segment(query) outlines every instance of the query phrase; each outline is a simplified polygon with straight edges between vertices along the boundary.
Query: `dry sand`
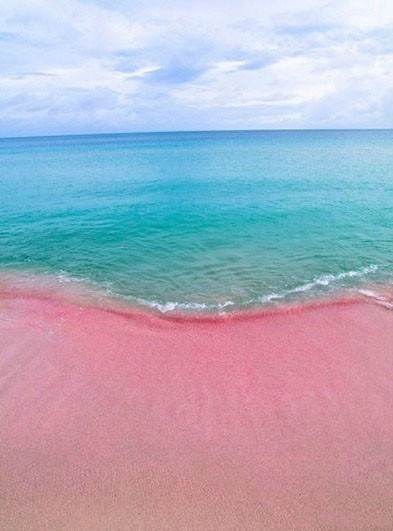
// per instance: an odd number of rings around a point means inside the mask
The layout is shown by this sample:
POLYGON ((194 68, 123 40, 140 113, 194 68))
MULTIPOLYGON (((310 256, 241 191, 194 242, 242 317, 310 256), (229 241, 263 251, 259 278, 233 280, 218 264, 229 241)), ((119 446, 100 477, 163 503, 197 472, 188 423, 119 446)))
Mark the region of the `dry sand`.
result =
POLYGON ((0 529, 5 530, 29 530, 208 529, 392 529, 393 521, 393 312, 367 301, 341 301, 267 314, 212 319, 164 318, 155 315, 76 304, 59 296, 8 290, 3 287, 0 296, 0 380, 1 506, 0 529))

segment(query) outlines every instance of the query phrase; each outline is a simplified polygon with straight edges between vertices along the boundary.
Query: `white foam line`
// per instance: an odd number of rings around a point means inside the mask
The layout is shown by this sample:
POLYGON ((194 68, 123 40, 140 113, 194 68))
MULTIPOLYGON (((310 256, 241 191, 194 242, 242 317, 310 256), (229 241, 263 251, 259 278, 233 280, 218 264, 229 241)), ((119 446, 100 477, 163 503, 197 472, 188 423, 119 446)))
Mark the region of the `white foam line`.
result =
POLYGON ((369 290, 359 289, 358 292, 366 297, 371 299, 375 303, 388 309, 391 310, 393 309, 393 303, 392 303, 384 296, 376 292, 369 290))
POLYGON ((138 303, 158 310, 162 313, 166 313, 171 311, 180 310, 200 310, 198 311, 207 310, 221 310, 229 306, 235 305, 234 301, 227 301, 223 303, 211 304, 211 305, 204 303, 195 303, 191 302, 187 303, 174 302, 160 303, 156 301, 147 301, 143 299, 135 299, 138 303))
MULTIPOLYGON (((361 277, 377 271, 378 265, 371 265, 358 270, 352 270, 347 272, 343 272, 336 275, 329 274, 320 276, 313 279, 313 281, 279 293, 275 292, 263 295, 256 299, 252 299, 243 304, 246 306, 255 303, 268 303, 272 301, 285 299, 289 295, 309 291, 318 286, 328 286, 346 278, 361 277)), ((163 313, 174 311, 189 310, 222 310, 227 307, 237 305, 232 301, 227 301, 223 303, 211 304, 191 302, 187 303, 172 302, 160 303, 157 301, 147 301, 143 299, 135 299, 139 304, 146 305, 155 309, 163 313)))
POLYGON ((274 293, 260 297, 256 302, 269 302, 278 299, 282 299, 292 294, 309 291, 318 286, 327 286, 340 280, 353 277, 361 277, 377 271, 379 267, 376 265, 371 265, 358 270, 354 270, 340 273, 336 275, 329 274, 320 276, 315 278, 310 282, 296 287, 278 294, 274 293))
MULTIPOLYGON (((55 277, 47 276, 46 281, 55 278, 60 284, 77 283, 81 283, 93 287, 97 290, 97 294, 103 295, 102 287, 109 296, 116 296, 157 310, 162 313, 177 311, 222 311, 229 307, 237 305, 246 307, 256 303, 265 304, 278 300, 282 300, 294 294, 310 291, 319 286, 326 287, 347 278, 360 277, 376 272, 380 267, 376 265, 371 265, 361 269, 344 272, 335 275, 331 274, 322 275, 314 278, 312 281, 282 292, 274 292, 262 295, 256 299, 252 299, 240 304, 230 300, 220 303, 178 302, 174 301, 162 302, 162 303, 155 300, 150 301, 140 298, 118 294, 113 289, 112 283, 108 282, 103 285, 86 279, 71 276, 66 271, 60 271, 55 277)), ((375 302, 388 308, 393 310, 393 304, 384 297, 369 290, 357 290, 362 294, 374 299, 375 302)), ((23 281, 29 280, 34 282, 39 281, 39 277, 27 275, 27 277, 23 277, 23 281)))

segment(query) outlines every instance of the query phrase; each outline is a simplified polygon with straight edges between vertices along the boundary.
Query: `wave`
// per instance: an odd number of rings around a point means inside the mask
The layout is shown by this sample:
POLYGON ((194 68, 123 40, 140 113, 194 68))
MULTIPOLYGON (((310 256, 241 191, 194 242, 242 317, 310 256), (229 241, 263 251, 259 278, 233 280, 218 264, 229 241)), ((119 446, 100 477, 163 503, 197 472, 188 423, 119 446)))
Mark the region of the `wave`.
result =
POLYGON ((149 301, 139 298, 135 301, 140 304, 157 310, 163 313, 175 311, 221 311, 229 307, 250 306, 254 304, 267 304, 279 300, 284 300, 295 294, 311 291, 319 286, 323 287, 327 287, 332 284, 335 284, 342 280, 349 278, 363 277, 370 274, 378 271, 379 265, 370 265, 357 270, 352 270, 334 275, 332 274, 327 274, 315 277, 312 281, 278 293, 274 292, 262 295, 256 298, 248 300, 240 304, 234 301, 230 300, 220 303, 214 303, 210 304, 206 303, 188 302, 177 302, 171 301, 163 303, 156 301, 149 301))
POLYGON ((278 293, 273 293, 261 296, 257 301, 260 302, 269 302, 278 299, 284 299, 290 295, 310 291, 320 286, 327 287, 332 284, 336 283, 343 279, 357 277, 362 277, 375 272, 379 269, 379 265, 370 265, 358 270, 352 270, 347 272, 343 272, 336 275, 331 274, 327 274, 314 278, 311 282, 303 284, 291 289, 278 293))
POLYGON ((393 310, 393 303, 386 297, 372 290, 364 289, 359 289, 358 292, 368 298, 372 299, 372 301, 379 305, 380 305, 388 309, 393 310))
POLYGON ((226 301, 222 303, 214 303, 210 304, 206 303, 188 302, 170 302, 162 303, 155 301, 148 301, 143 299, 137 298, 136 301, 140 304, 151 308, 156 309, 162 313, 165 313, 173 311, 221 311, 226 308, 230 306, 234 306, 237 304, 233 301, 226 301))
MULTIPOLYGON (((74 285, 81 294, 87 290, 93 297, 103 300, 107 298, 120 300, 150 308, 164 314, 170 312, 215 312, 224 313, 228 310, 246 308, 256 305, 266 305, 293 300, 297 296, 308 295, 307 299, 313 295, 317 296, 330 292, 328 288, 332 285, 344 289, 349 287, 341 281, 352 278, 361 278, 378 271, 381 266, 375 265, 370 265, 360 269, 343 272, 336 274, 327 274, 314 277, 311 281, 286 290, 268 293, 241 301, 228 300, 221 302, 203 302, 189 301, 185 302, 150 300, 135 296, 117 292, 112 282, 99 283, 91 280, 73 276, 62 270, 55 275, 51 274, 40 274, 14 273, 10 276, 3 272, 1 277, 5 280, 15 288, 24 288, 28 287, 41 288, 53 288, 57 285, 61 290, 63 285, 74 285)), ((378 303, 387 307, 393 306, 385 297, 369 290, 356 289, 357 293, 373 299, 378 303)))

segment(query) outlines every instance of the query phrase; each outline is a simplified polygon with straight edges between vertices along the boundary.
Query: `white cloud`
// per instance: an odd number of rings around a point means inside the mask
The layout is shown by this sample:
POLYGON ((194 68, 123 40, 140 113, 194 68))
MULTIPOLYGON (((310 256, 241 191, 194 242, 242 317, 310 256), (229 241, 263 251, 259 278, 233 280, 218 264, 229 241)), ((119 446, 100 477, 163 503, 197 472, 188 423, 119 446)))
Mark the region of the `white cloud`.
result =
POLYGON ((393 54, 393 4, 388 0, 301 0, 268 2, 263 0, 190 2, 184 0, 152 1, 61 0, 0 0, 2 16, 0 23, 0 135, 181 129, 205 129, 299 127, 392 127, 392 106, 391 102, 393 54))

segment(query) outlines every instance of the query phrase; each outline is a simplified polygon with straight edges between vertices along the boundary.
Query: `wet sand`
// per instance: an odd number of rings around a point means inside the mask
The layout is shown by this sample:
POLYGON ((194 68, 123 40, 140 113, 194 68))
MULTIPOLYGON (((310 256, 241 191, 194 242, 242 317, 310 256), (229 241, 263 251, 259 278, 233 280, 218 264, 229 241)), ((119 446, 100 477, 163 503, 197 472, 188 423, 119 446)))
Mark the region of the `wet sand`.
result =
POLYGON ((166 318, 141 312, 99 308, 49 293, 10 290, 0 289, 0 427, 1 505, 0 528, 5 530, 146 529, 392 529, 393 523, 393 312, 370 301, 338 301, 268 314, 243 315, 213 319, 166 318))

